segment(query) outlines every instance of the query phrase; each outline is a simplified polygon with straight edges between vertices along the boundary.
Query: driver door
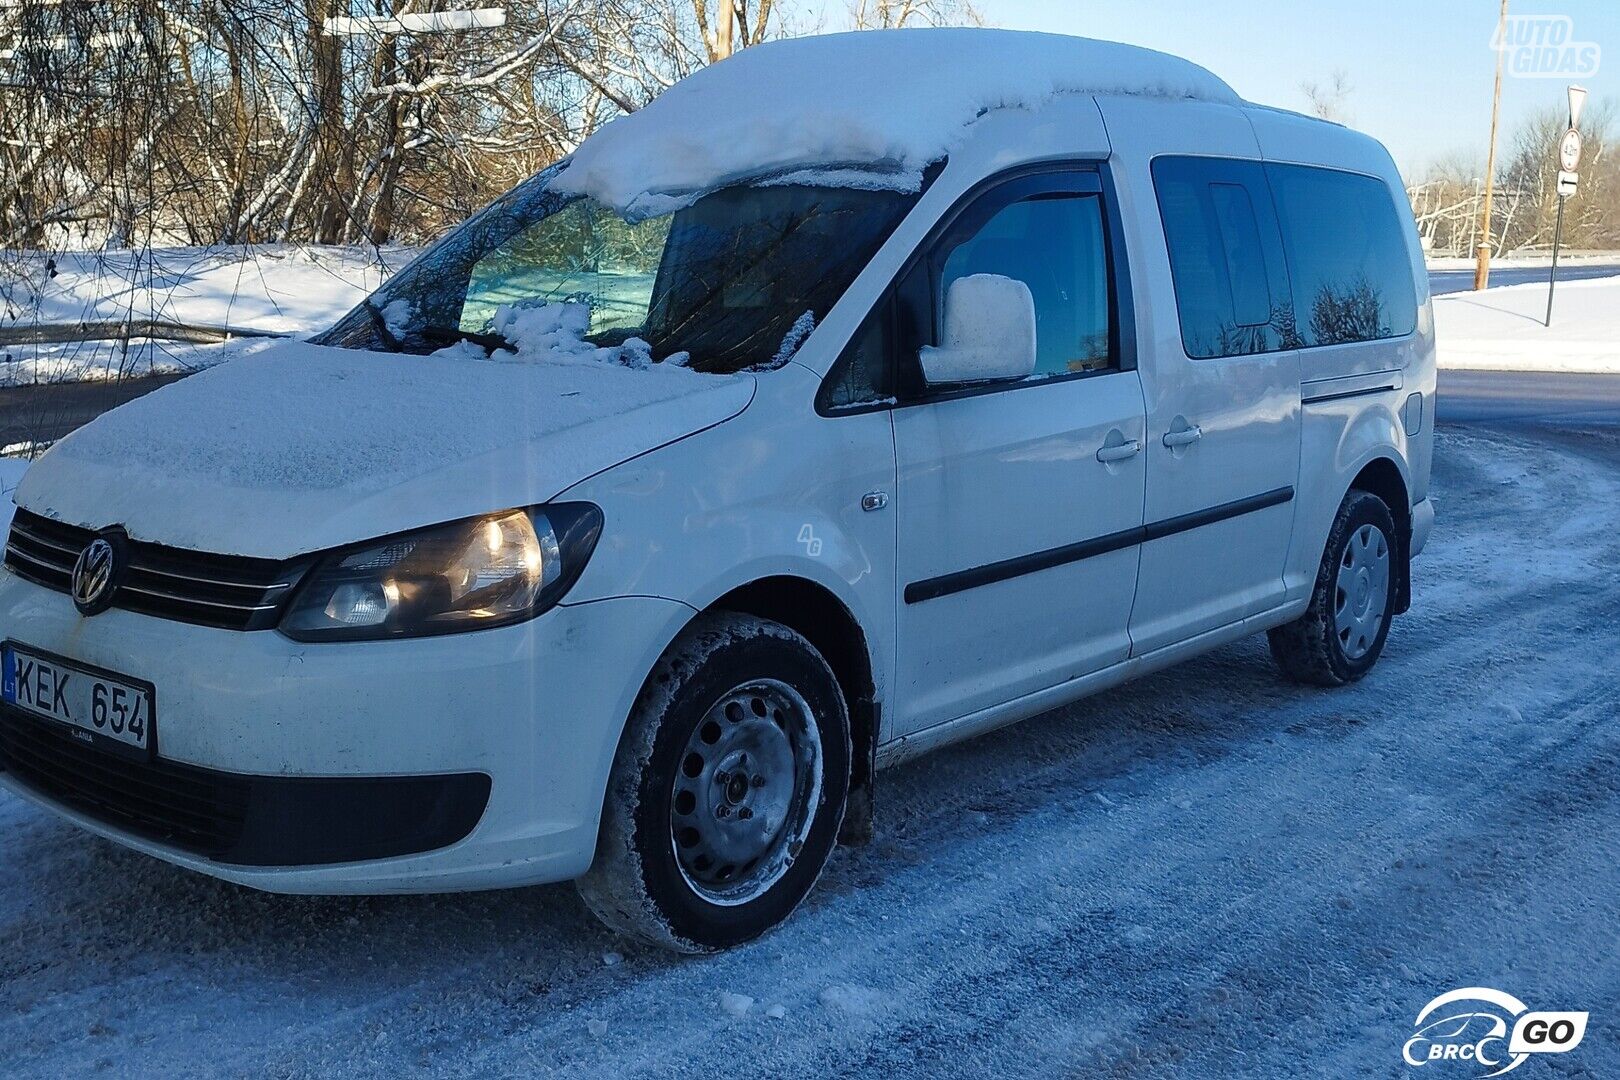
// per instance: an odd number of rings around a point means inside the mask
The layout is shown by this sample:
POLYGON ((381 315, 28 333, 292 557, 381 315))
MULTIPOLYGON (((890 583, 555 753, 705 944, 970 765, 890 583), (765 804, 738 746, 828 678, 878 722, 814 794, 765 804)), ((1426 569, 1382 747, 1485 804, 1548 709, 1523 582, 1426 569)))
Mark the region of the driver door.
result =
POLYGON ((915 732, 999 705, 1127 659, 1131 648, 1128 627, 1137 579, 1145 487, 1145 409, 1139 376, 1120 346, 1117 266, 1098 173, 1077 168, 1026 175, 991 190, 964 209, 900 288, 901 306, 927 313, 898 320, 913 323, 919 342, 898 334, 903 387, 908 364, 914 371, 893 415, 898 472, 895 498, 900 596, 897 621, 896 733, 915 732), (913 345, 939 344, 941 299, 953 280, 972 274, 995 274, 1023 281, 1035 299, 1036 372, 1019 382, 951 387, 921 387, 913 345))

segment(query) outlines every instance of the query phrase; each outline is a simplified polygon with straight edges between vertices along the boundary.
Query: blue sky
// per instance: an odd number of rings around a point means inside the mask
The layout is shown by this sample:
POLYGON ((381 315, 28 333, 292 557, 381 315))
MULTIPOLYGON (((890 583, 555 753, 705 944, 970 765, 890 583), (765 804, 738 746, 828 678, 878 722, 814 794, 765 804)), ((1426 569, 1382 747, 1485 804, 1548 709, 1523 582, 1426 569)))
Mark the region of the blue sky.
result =
MULTIPOLYGON (((1481 163, 1488 134, 1495 55, 1489 46, 1499 8, 1496 0, 1301 0, 1291 3, 1231 0, 975 0, 989 25, 1068 33, 1128 42, 1184 56, 1208 67, 1251 101, 1303 109, 1302 80, 1326 81, 1336 67, 1347 71, 1352 89, 1346 106, 1354 125, 1383 140, 1403 170, 1412 171, 1453 151, 1475 151, 1481 163)), ((1605 96, 1620 98, 1620 1, 1574 0, 1537 4, 1511 0, 1510 16, 1567 15, 1573 22, 1573 40, 1597 43, 1606 52, 1593 76, 1504 79, 1503 130, 1534 108, 1564 102, 1566 83, 1577 80, 1591 91, 1593 102, 1605 96)), ((828 9, 827 28, 837 27, 845 1, 819 0, 828 9)))

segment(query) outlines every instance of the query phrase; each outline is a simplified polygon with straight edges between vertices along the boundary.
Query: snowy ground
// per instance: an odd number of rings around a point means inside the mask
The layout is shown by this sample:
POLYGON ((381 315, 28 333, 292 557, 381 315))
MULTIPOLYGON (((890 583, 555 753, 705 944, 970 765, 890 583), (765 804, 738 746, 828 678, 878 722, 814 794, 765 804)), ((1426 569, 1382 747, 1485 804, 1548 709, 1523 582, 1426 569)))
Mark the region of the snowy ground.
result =
POLYGON ((1492 288, 1482 293, 1465 292, 1435 297, 1434 304, 1440 364, 1442 368, 1590 373, 1620 373, 1620 280, 1620 276, 1558 283, 1555 291, 1552 327, 1546 326, 1548 288, 1545 281, 1492 288))
MULTIPOLYGON (((330 325, 414 254, 413 249, 391 248, 258 246, 254 247, 176 248, 57 255, 53 259, 9 253, 0 267, 0 331, 18 325, 152 319, 290 333, 309 333, 330 325)), ((0 346, 0 385, 19 385, 68 379, 98 379, 191 369, 224 360, 230 349, 169 342, 134 341, 127 348, 115 342, 0 346)))
MULTIPOLYGON (((87 837, 16 800, 0 795, 0 1075, 646 1075, 1020 1074, 1413 1076, 1399 1056, 1419 1008, 1445 989, 1485 984, 1543 1009, 1592 1010, 1586 1041, 1573 1054, 1526 1062, 1522 1076, 1620 1076, 1620 733, 1613 659, 1620 641, 1620 433, 1443 427, 1434 477, 1441 524, 1419 567, 1415 609, 1396 623, 1385 660, 1364 684, 1330 693, 1279 682, 1258 639, 882 775, 876 842, 841 853, 803 911, 781 931, 728 955, 693 961, 623 943, 597 926, 567 886, 438 898, 324 899, 270 897, 197 877, 87 837)), ((1420 1080, 1475 1074, 1433 1066, 1420 1080)))

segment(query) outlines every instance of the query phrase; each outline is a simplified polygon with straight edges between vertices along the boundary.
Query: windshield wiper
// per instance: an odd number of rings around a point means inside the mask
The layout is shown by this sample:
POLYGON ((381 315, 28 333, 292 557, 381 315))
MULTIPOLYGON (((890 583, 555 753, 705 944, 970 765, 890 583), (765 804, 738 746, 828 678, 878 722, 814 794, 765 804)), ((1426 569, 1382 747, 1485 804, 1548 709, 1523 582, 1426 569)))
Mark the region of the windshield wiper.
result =
POLYGON ((445 346, 457 344, 462 341, 470 342, 484 349, 486 355, 492 355, 496 350, 517 351, 511 342, 499 333, 486 333, 432 326, 426 326, 419 331, 419 337, 432 344, 445 346))
POLYGON ((363 302, 373 327, 381 341, 388 347, 389 351, 397 353, 404 351, 404 342, 394 334, 388 326, 384 314, 368 296, 363 302))

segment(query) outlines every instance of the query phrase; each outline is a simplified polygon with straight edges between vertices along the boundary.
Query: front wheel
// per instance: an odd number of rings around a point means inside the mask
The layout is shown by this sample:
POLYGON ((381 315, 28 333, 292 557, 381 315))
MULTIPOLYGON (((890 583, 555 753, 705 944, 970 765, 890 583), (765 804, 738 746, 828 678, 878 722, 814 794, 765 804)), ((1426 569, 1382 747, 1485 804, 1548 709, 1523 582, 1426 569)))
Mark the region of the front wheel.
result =
POLYGON ((1376 663, 1386 642, 1395 605, 1396 533, 1390 509, 1376 495, 1353 489, 1343 501, 1332 527, 1309 607, 1300 619, 1269 631, 1271 653, 1285 675, 1297 681, 1328 687, 1338 686, 1361 679, 1376 663))
POLYGON ((826 661, 803 637, 782 625, 740 614, 708 615, 683 634, 660 661, 640 696, 618 751, 608 787, 595 864, 576 884, 587 905, 610 927, 682 952, 711 952, 751 940, 787 918, 810 891, 835 845, 849 787, 851 754, 849 721, 842 691, 826 661))

